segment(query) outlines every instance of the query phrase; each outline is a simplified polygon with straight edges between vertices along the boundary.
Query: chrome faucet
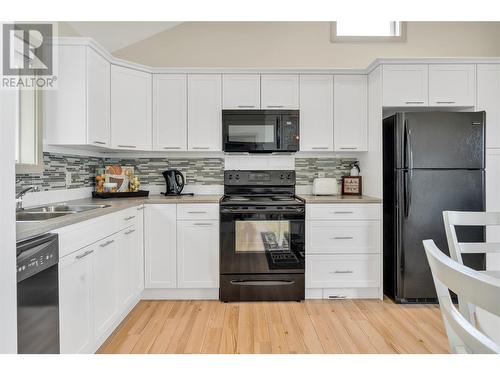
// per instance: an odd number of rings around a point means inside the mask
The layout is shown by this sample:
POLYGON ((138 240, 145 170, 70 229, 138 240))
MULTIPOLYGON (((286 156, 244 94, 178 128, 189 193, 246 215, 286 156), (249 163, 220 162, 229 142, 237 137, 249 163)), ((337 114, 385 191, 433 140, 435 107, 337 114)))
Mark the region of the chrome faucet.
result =
POLYGON ((18 211, 23 209, 22 204, 22 197, 28 192, 32 190, 34 191, 38 191, 38 187, 37 187, 31 186, 33 187, 28 187, 23 189, 17 193, 16 194, 15 196, 16 200, 16 210, 18 211))

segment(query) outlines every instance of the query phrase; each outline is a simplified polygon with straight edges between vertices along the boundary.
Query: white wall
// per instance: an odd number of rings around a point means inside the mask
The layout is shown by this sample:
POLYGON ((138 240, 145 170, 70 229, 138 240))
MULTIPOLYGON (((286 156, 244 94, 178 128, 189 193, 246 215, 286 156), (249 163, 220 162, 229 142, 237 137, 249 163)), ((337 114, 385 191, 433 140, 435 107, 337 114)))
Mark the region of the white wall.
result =
POLYGON ((2 181, 0 185, 0 270, 0 353, 17 353, 17 336, 16 279, 15 216, 15 161, 14 112, 8 109, 15 107, 15 97, 13 91, 0 90, 0 170, 2 174, 2 181))
POLYGON ((277 67, 310 68, 364 68, 376 58, 381 57, 477 57, 500 56, 500 22, 407 22, 407 41, 402 43, 330 43, 330 22, 185 22, 173 28, 114 52, 117 57, 153 66, 178 67, 242 67, 273 68, 277 67))

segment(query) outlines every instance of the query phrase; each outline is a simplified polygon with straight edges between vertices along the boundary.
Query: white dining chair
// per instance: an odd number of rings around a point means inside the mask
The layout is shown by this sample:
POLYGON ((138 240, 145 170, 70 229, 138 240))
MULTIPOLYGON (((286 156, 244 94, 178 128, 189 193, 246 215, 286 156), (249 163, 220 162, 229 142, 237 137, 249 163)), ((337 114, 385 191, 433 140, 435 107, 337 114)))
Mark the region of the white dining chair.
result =
POLYGON ((494 341, 468 321, 459 311, 452 302, 450 290, 457 294, 462 300, 488 311, 500 318, 500 281, 494 277, 474 270, 452 259, 438 249, 433 240, 425 240, 423 243, 434 281, 439 302, 441 312, 448 338, 451 353, 481 353, 485 354, 492 353, 500 354, 500 345, 494 341))
MULTIPOLYGON (((455 226, 481 226, 485 227, 492 226, 499 226, 498 230, 500 230, 500 212, 472 212, 450 211, 444 211, 443 216, 450 256, 454 260, 463 264, 462 255, 468 253, 500 254, 500 243, 492 242, 468 242, 466 243, 458 241, 455 226)), ((459 307, 460 311, 472 324, 476 324, 477 315, 473 307, 461 302, 459 297, 459 307)), ((500 278, 500 269, 498 270, 489 270, 480 272, 499 278, 500 278)))

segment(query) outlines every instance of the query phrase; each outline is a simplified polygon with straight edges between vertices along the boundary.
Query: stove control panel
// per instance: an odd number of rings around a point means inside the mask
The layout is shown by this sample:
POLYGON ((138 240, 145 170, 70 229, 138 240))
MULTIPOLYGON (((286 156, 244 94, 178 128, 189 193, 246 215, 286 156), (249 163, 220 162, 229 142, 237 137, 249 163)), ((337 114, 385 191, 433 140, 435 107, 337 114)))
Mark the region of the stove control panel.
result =
POLYGON ((236 185, 259 186, 294 186, 296 181, 295 171, 291 170, 270 170, 266 171, 260 170, 228 170, 224 172, 224 185, 236 185))

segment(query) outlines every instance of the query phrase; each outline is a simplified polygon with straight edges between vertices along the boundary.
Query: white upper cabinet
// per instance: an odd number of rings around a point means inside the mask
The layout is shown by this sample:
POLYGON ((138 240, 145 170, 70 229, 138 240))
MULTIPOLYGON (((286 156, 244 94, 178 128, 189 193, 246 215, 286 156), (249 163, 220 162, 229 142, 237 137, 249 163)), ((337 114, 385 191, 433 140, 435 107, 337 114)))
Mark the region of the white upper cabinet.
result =
POLYGON ((476 109, 479 111, 486 111, 486 148, 500 148, 500 64, 481 64, 477 66, 477 105, 476 109))
POLYGON ((222 93, 223 91, 223 109, 260 109, 260 75, 256 74, 226 74, 222 76, 223 84, 222 93))
POLYGON ((334 146, 334 151, 367 151, 368 137, 368 107, 367 100, 368 94, 367 79, 367 75, 336 75, 334 78, 334 146))
POLYGON ((63 145, 89 145, 105 147, 110 146, 110 64, 106 59, 88 46, 59 46, 59 64, 57 90, 46 90, 44 111, 45 119, 44 124, 45 140, 48 144, 63 145))
POLYGON ((110 64, 107 60, 90 48, 87 48, 87 106, 88 110, 87 117, 88 128, 87 135, 87 144, 110 147, 110 135, 111 131, 110 126, 110 64))
POLYGON ((383 106, 388 107, 403 107, 428 106, 428 65, 424 64, 418 65, 410 65, 402 64, 400 65, 383 65, 383 106))
POLYGON ((436 65, 429 65, 429 106, 475 106, 475 92, 476 88, 475 81, 475 65, 471 64, 440 64, 436 65))
POLYGON ((261 109, 299 109, 299 75, 270 75, 266 74, 261 76, 261 109))
POLYGON ((334 77, 331 75, 300 75, 300 151, 333 151, 334 91, 334 77))
POLYGON ((188 76, 188 150, 199 151, 222 151, 222 83, 220 74, 194 74, 188 76))
POLYGON ((128 150, 152 150, 152 102, 151 98, 152 92, 152 81, 151 74, 130 68, 112 65, 111 70, 111 133, 112 147, 117 149, 128 150))
POLYGON ((183 74, 155 74, 153 85, 153 149, 156 151, 183 151, 187 150, 187 76, 183 74))

